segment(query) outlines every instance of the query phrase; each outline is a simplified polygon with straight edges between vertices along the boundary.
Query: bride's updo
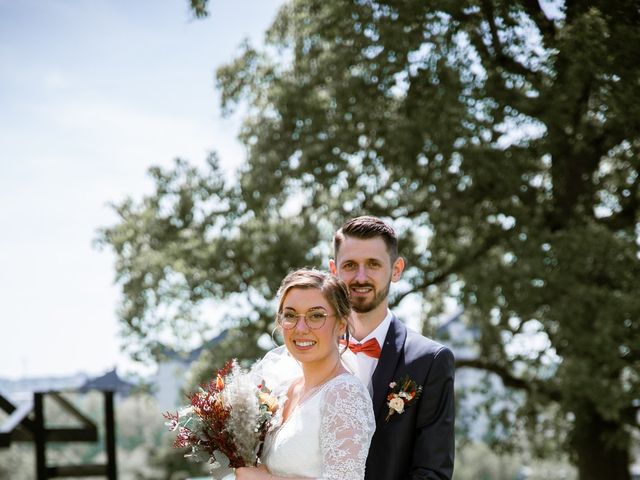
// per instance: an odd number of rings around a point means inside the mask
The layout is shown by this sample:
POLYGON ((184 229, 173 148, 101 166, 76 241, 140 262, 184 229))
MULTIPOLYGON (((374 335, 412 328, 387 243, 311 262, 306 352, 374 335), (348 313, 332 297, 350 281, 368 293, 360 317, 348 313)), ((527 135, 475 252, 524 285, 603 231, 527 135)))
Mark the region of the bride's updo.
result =
POLYGON ((303 268, 298 270, 291 272, 283 279, 277 293, 279 301, 278 306, 278 315, 282 312, 284 300, 289 291, 294 288, 305 289, 316 289, 320 291, 336 312, 337 317, 346 323, 346 330, 345 334, 346 340, 348 343, 350 328, 350 319, 351 305, 348 288, 344 282, 330 273, 314 269, 303 268))

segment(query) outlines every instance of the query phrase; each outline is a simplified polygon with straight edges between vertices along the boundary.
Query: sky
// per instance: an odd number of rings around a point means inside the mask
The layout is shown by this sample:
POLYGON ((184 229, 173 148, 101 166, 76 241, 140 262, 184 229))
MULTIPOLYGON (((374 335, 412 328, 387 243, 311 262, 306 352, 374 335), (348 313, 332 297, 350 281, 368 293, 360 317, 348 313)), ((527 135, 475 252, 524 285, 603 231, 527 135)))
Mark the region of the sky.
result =
POLYGON ((210 17, 196 21, 188 10, 188 0, 0 0, 0 378, 71 375, 77 373, 100 374, 115 367, 124 374, 134 367, 120 349, 116 311, 119 299, 118 287, 114 284, 114 254, 94 247, 98 228, 114 224, 117 218, 108 204, 153 191, 146 171, 153 165, 170 166, 177 156, 202 165, 210 151, 218 151, 223 166, 231 171, 244 161, 244 150, 237 140, 239 117, 222 119, 214 83, 215 68, 233 59, 245 37, 257 46, 283 0, 210 0, 210 17))

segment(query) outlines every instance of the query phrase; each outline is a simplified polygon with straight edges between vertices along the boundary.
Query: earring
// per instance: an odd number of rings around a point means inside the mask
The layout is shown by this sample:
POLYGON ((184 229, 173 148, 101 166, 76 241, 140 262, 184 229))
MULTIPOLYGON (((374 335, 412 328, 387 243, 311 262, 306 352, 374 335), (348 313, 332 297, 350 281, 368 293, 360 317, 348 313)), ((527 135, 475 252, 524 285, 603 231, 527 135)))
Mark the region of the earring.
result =
POLYGON ((279 328, 277 324, 273 329, 271 333, 271 335, 272 341, 276 347, 281 345, 280 344, 275 338, 274 335, 278 330, 279 328))
POLYGON ((345 330, 345 333, 343 334, 344 342, 344 348, 342 352, 343 354, 347 349, 348 351, 349 346, 350 334, 348 326, 345 330))

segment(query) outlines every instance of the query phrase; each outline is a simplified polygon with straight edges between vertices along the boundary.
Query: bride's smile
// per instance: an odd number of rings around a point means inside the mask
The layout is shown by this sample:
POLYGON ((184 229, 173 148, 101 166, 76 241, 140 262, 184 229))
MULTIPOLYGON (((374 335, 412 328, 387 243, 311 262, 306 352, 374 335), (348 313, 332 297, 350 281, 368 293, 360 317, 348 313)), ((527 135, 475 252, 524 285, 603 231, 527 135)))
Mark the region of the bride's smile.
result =
POLYGON ((294 339, 293 342, 299 349, 307 349, 313 347, 317 342, 309 340, 298 340, 294 339))

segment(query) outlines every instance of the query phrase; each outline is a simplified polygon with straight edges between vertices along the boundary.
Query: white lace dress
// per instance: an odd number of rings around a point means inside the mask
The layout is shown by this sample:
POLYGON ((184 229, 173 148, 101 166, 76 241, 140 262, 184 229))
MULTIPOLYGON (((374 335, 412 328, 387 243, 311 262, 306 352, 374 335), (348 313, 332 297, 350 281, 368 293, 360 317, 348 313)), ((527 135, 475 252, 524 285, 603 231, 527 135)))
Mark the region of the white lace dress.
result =
POLYGON ((272 474, 285 477, 305 477, 324 480, 345 479, 353 480, 364 479, 365 465, 369 447, 375 428, 375 422, 370 397, 366 388, 356 377, 348 372, 335 377, 308 394, 290 413, 286 421, 282 422, 283 405, 286 398, 282 397, 281 403, 265 442, 262 460, 272 474))

